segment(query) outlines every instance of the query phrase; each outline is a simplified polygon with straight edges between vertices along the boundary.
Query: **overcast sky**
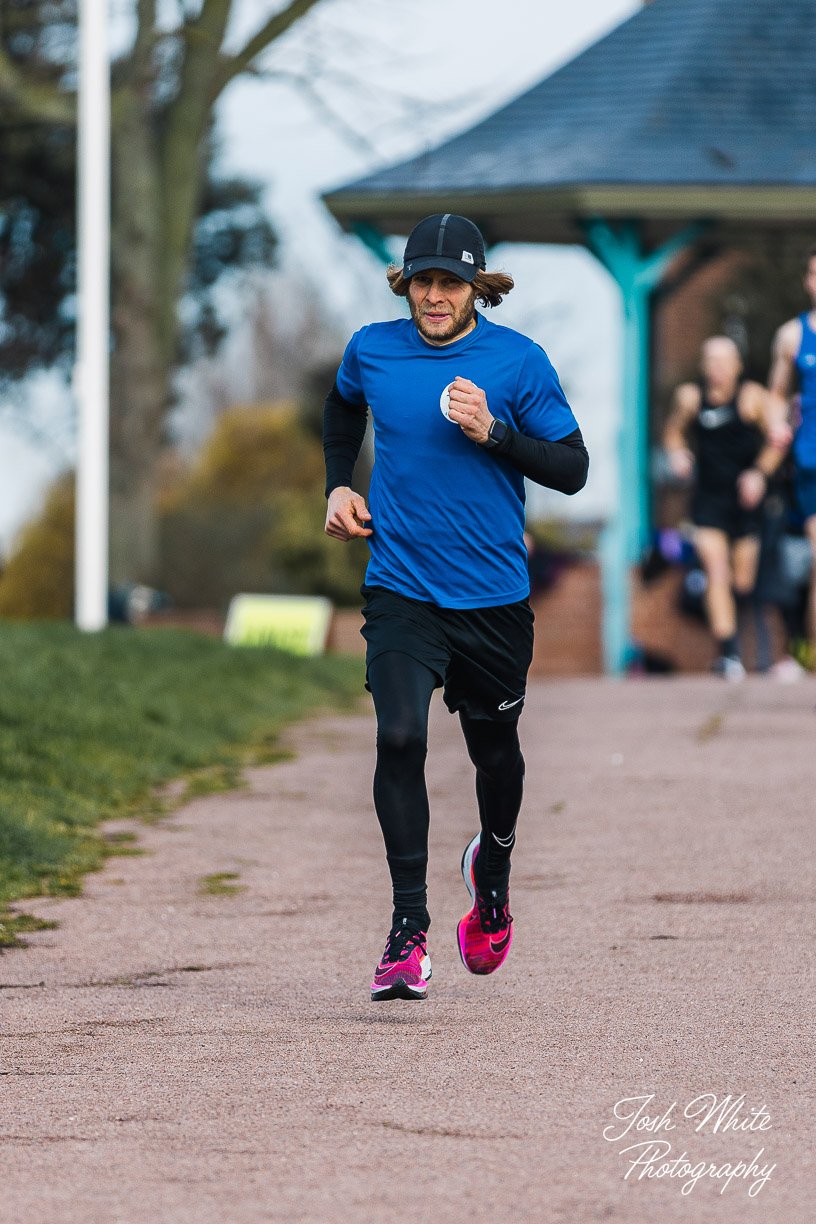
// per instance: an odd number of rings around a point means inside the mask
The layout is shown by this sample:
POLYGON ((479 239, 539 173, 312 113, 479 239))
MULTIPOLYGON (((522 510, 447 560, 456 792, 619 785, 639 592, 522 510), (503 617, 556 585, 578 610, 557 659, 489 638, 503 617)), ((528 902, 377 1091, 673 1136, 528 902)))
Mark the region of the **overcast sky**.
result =
MULTIPOLYGON (((385 287, 381 267, 355 240, 342 235, 317 198, 320 191, 354 178, 376 165, 411 155, 468 126, 558 67, 636 10, 641 0, 506 0, 498 6, 494 0, 324 0, 262 60, 263 74, 233 83, 218 109, 222 170, 251 176, 267 185, 266 200, 281 239, 284 266, 293 274, 314 279, 327 265, 334 269, 327 303, 342 334, 400 309, 385 287)), ((516 275, 518 289, 491 317, 526 331, 546 347, 562 375, 591 448, 601 454, 611 445, 617 384, 618 304, 615 289, 588 254, 562 249, 504 247, 492 252, 492 262, 516 275)), ((7 543, 17 525, 35 509, 54 462, 16 434, 0 432, 0 541, 7 543)), ((236 45, 279 5, 257 0, 238 0, 231 36, 236 45)), ((584 513, 604 512, 612 495, 603 464, 595 464, 583 502, 584 513)), ((114 0, 116 13, 126 15, 128 0, 114 0)))

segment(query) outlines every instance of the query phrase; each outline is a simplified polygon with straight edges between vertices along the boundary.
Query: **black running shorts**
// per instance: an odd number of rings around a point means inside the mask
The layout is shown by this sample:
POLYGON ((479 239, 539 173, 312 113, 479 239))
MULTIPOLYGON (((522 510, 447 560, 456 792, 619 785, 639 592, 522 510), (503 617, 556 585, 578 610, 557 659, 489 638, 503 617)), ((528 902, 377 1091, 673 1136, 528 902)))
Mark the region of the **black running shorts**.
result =
POLYGON ((749 536, 760 536, 762 528, 762 506, 747 509, 741 505, 736 493, 705 492, 697 489, 692 500, 691 515, 692 521, 696 526, 714 528, 724 532, 731 540, 749 536))
POLYGON ((361 632, 366 640, 366 670, 377 656, 388 651, 401 651, 422 663, 435 673, 449 712, 464 711, 469 717, 503 721, 515 720, 523 708, 528 670, 532 659, 534 614, 527 598, 510 604, 474 609, 448 609, 402 595, 380 586, 362 585, 361 592, 367 600, 362 610, 365 622, 361 632))

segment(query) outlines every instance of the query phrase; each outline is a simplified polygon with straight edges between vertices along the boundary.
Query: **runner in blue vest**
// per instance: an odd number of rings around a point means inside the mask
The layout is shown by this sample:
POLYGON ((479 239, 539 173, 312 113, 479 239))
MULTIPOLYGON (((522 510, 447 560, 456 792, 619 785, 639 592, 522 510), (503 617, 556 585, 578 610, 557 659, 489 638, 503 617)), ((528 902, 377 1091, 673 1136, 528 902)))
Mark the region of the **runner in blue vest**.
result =
MULTIPOLYGON (((811 302, 811 310, 785 323, 775 336, 769 386, 772 400, 781 412, 786 412, 797 385, 800 393, 799 419, 795 421, 792 451, 796 500, 812 550, 816 556, 816 247, 807 254, 803 286, 811 302)), ((816 564, 811 572, 807 622, 807 629, 812 658, 816 663, 816 564)))
POLYGON ((532 654, 533 623, 524 539, 524 477, 568 494, 585 484, 589 459, 577 425, 547 354, 533 341, 478 314, 474 304, 497 305, 514 284, 508 275, 486 272, 483 236, 470 220, 452 213, 424 218, 409 235, 402 265, 387 270, 392 292, 407 298, 411 318, 365 326, 351 337, 323 412, 328 506, 325 532, 335 539, 368 538, 370 558, 361 592, 365 596, 366 685, 373 697, 377 719, 377 758, 373 793, 393 886, 392 926, 370 990, 373 999, 425 998, 430 971, 426 882, 429 810, 424 774, 430 697, 440 685, 449 712, 457 712, 475 770, 480 831, 465 848, 461 866, 471 905, 456 929, 462 963, 473 973, 490 974, 506 960, 513 934, 509 902, 510 859, 522 796, 524 766, 517 731, 532 654), (369 407, 374 424, 375 458, 368 504, 352 487, 353 470, 364 436, 369 407))

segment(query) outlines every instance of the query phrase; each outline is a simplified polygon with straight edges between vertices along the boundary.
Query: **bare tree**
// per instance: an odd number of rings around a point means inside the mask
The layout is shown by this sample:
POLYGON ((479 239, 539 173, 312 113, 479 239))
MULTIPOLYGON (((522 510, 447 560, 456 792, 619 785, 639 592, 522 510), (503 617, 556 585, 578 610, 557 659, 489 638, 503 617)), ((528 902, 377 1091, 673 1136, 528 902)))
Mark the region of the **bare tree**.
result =
MULTIPOLYGON (((265 55, 318 5, 331 10, 330 0, 288 0, 241 44, 233 48, 227 33, 239 0, 177 0, 178 24, 168 29, 166 8, 156 0, 133 0, 134 34, 130 47, 112 66, 112 113, 111 579, 152 579, 156 569, 158 544, 154 490, 158 457, 165 440, 182 333, 179 306, 190 276, 195 232, 212 153, 210 140, 217 103, 228 85, 244 72, 281 81, 302 92, 318 115, 370 160, 378 155, 378 145, 410 120, 413 137, 431 134, 436 107, 369 81, 352 67, 361 37, 330 22, 297 40, 294 54, 265 55), (367 115, 364 124, 355 123, 347 114, 350 96, 367 115)), ((19 38, 0 10, 0 122, 10 114, 17 124, 65 130, 75 123, 76 0, 25 0, 26 21, 36 9, 36 31, 19 38)), ((446 104, 448 115, 473 102, 471 94, 446 104)), ((387 65, 395 50, 384 43, 378 56, 387 65)))
MULTIPOLYGON (((227 28, 235 0, 203 0, 195 12, 180 4, 178 26, 168 32, 158 23, 157 0, 135 0, 135 35, 129 52, 114 65, 112 96, 112 233, 111 484, 111 579, 153 576, 157 555, 154 479, 171 397, 171 376, 178 357, 180 329, 178 306, 189 271, 194 232, 206 175, 208 145, 215 105, 226 87, 319 2, 315 0, 292 0, 265 21, 243 45, 232 51, 225 50, 227 28)), ((56 66, 48 56, 22 63, 4 45, 0 47, 0 91, 4 105, 29 123, 63 125, 75 122, 75 101, 70 63, 56 66)))
POLYGON ((243 276, 240 283, 241 317, 235 316, 228 338, 215 355, 202 357, 180 371, 176 382, 178 402, 171 418, 172 435, 183 451, 193 451, 205 441, 221 414, 239 404, 300 400, 315 370, 323 370, 332 362, 339 362, 344 339, 323 305, 315 287, 299 274, 277 270, 243 276))

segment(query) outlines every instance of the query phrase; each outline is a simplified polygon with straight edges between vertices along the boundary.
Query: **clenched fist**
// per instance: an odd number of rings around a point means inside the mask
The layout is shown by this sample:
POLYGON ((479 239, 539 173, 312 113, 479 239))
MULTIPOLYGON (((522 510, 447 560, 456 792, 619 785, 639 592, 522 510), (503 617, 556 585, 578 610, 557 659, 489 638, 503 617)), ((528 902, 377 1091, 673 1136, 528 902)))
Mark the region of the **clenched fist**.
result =
POLYGON ((476 443, 483 444, 487 439, 489 429, 494 419, 488 408, 485 392, 470 380, 457 376, 450 385, 448 418, 460 426, 465 435, 476 443))

